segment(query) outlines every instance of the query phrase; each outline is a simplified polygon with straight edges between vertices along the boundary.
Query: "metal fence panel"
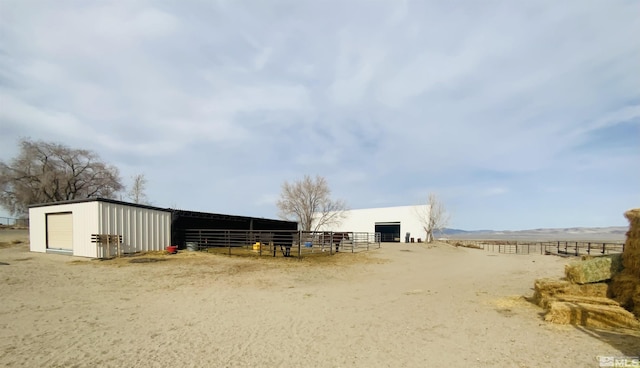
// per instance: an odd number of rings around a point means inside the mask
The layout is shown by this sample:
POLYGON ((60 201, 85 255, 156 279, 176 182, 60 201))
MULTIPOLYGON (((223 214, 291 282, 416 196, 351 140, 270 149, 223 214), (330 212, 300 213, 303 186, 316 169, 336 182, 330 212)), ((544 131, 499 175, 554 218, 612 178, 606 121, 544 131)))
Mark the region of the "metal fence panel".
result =
POLYGON ((260 230, 186 229, 185 234, 185 246, 191 250, 200 250, 221 253, 252 256, 295 257, 302 257, 314 255, 330 255, 335 253, 348 251, 352 252, 380 248, 380 233, 336 232, 329 231, 319 232, 280 230, 260 230))

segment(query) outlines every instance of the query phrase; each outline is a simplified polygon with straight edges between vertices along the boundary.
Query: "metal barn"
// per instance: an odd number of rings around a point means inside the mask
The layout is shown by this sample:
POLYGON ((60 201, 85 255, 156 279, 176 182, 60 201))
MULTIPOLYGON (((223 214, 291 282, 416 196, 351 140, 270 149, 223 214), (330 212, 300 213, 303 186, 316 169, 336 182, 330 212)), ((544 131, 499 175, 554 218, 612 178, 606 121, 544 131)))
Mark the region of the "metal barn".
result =
POLYGON ((413 237, 413 241, 426 240, 426 235, 422 224, 421 219, 428 214, 429 209, 428 205, 415 205, 413 206, 403 206, 379 208, 360 209, 350 210, 345 212, 345 217, 340 225, 330 227, 336 231, 347 231, 379 233, 382 242, 410 242, 413 237))
POLYGON ((112 251, 106 248, 106 244, 97 243, 95 235, 120 235, 122 240, 121 247, 121 253, 163 250, 166 246, 171 244, 171 222, 172 214, 171 210, 99 198, 50 203, 31 206, 29 210, 30 228, 30 250, 34 252, 42 252, 55 253, 94 258, 105 256, 104 252, 112 251))
POLYGON ((30 228, 30 251, 54 253, 95 258, 99 258, 115 254, 116 249, 121 253, 129 253, 164 250, 168 245, 176 245, 180 248, 186 248, 186 233, 201 230, 297 230, 297 222, 170 209, 166 209, 101 198, 86 199, 33 205, 29 208, 30 228), (105 239, 110 240, 111 244, 105 244, 105 239))

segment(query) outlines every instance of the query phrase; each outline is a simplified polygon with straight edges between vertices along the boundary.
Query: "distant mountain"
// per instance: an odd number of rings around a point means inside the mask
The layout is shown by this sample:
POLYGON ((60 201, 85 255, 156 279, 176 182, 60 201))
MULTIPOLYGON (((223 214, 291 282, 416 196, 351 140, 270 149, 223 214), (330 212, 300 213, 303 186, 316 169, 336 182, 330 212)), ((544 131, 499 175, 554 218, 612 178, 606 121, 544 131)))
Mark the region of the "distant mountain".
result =
POLYGON ((487 233, 496 232, 493 230, 466 230, 458 229, 446 228, 439 232, 439 234, 444 235, 466 234, 483 233, 487 233))
POLYGON ((617 227, 583 227, 561 228, 544 228, 514 231, 478 230, 469 231, 465 230, 445 228, 441 233, 436 234, 436 237, 443 237, 455 239, 506 239, 541 240, 583 240, 587 241, 591 240, 596 241, 624 241, 626 237, 627 227, 617 227))
POLYGON ((458 229, 457 229, 446 228, 439 232, 438 231, 438 235, 453 235, 470 233, 470 231, 458 229))

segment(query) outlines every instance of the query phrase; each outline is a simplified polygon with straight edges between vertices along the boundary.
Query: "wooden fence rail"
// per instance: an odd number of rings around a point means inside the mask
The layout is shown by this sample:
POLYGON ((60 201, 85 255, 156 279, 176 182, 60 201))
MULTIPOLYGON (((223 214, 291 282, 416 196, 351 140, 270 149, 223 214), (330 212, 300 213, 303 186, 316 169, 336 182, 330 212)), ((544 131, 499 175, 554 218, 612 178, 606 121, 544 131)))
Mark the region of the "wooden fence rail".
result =
POLYGON ((569 256, 592 255, 599 255, 621 253, 624 251, 624 243, 612 242, 586 241, 568 241, 564 240, 556 241, 528 241, 494 240, 452 240, 450 239, 445 242, 453 245, 481 249, 491 252, 511 254, 539 254, 569 256))

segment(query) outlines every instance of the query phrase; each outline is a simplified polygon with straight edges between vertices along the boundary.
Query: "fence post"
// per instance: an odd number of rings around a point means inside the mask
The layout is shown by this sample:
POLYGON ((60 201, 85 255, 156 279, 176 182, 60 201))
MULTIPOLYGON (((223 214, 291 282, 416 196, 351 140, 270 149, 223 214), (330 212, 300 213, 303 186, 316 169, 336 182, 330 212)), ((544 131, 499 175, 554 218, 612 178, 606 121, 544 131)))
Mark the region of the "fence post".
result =
POLYGON ((576 241, 575 256, 578 256, 579 252, 578 247, 578 242, 576 241))
POLYGON ((354 232, 352 233, 351 234, 351 249, 353 254, 354 252, 354 248, 356 240, 356 233, 354 232))
POLYGON ((300 230, 298 232, 298 245, 303 244, 303 232, 304 231, 300 230))
POLYGON ((603 243, 602 248, 602 252, 600 253, 605 254, 605 243, 603 243))
MULTIPOLYGON (((332 251, 334 244, 333 245, 334 239, 334 232, 332 231, 331 230, 330 235, 329 247, 330 249, 330 254, 332 254, 332 251)), ((323 251, 324 249, 324 243, 323 245, 323 251)))
POLYGON ((591 245, 591 243, 589 242, 587 247, 587 251, 588 255, 590 255, 591 245))

